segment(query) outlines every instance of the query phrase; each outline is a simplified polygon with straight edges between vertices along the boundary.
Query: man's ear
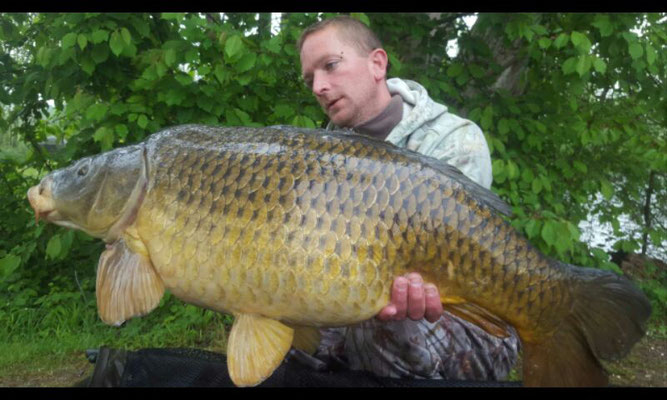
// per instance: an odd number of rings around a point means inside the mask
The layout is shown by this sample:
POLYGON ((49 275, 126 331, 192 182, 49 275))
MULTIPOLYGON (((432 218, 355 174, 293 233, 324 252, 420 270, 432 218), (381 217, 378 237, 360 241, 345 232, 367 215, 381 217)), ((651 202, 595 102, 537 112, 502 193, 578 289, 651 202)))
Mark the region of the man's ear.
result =
POLYGON ((387 53, 382 48, 379 48, 372 50, 368 57, 372 74, 374 78, 378 81, 384 80, 386 76, 387 71, 388 59, 387 53))

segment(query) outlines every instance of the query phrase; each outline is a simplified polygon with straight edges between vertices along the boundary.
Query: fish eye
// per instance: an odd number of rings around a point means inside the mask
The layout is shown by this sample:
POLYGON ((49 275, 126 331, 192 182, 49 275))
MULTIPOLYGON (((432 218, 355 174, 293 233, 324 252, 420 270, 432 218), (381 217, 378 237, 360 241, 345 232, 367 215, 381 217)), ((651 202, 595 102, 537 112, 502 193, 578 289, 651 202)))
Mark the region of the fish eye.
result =
POLYGON ((77 174, 79 176, 85 176, 88 172, 88 165, 83 165, 78 169, 77 174))

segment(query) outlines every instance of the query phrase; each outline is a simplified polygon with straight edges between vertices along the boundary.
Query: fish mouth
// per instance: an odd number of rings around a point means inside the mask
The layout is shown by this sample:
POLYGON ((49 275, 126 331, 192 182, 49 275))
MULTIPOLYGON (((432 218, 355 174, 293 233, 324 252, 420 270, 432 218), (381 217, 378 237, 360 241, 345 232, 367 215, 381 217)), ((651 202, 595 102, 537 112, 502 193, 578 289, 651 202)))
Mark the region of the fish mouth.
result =
POLYGON ((35 223, 37 224, 41 219, 47 222, 68 228, 83 230, 92 235, 94 235, 78 225, 70 221, 66 218, 56 209, 54 201, 51 195, 51 180, 45 180, 38 185, 31 187, 28 191, 28 200, 35 213, 35 223))
POLYGON ((60 216, 55 207, 54 201, 51 194, 51 180, 44 180, 39 184, 28 189, 27 195, 29 202, 35 213, 35 221, 36 223, 41 219, 46 221, 55 223, 61 219, 60 216))
POLYGON ((35 223, 39 222, 39 218, 49 221, 49 216, 55 209, 51 195, 51 193, 49 181, 43 181, 39 184, 28 189, 28 200, 32 208, 35 212, 35 223))

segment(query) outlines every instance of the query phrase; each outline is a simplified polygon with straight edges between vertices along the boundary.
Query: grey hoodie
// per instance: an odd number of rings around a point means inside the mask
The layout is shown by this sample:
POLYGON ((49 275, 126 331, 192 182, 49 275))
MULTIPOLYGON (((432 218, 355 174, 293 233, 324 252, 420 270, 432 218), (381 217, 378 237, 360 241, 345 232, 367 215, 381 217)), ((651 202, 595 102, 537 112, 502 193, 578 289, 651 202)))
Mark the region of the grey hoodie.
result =
MULTIPOLYGON (((394 127, 385 140, 403 148, 407 148, 425 155, 442 160, 458 168, 467 176, 485 188, 489 189, 492 181, 491 161, 488 146, 484 135, 479 127, 473 122, 448 112, 447 107, 432 100, 423 86, 413 81, 397 78, 387 79, 387 85, 391 95, 399 94, 403 100, 403 116, 401 121, 394 127)), ((331 122, 326 129, 338 129, 331 122)))

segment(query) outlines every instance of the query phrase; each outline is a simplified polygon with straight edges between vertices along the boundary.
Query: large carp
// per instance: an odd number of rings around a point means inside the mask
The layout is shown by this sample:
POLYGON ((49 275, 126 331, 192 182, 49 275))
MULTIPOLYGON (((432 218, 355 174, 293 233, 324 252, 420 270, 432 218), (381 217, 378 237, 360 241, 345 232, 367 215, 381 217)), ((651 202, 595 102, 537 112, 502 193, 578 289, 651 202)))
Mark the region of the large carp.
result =
POLYGON ((171 128, 150 136, 145 142, 83 159, 66 168, 52 172, 27 193, 37 217, 102 238, 108 245, 99 260, 96 289, 99 314, 104 323, 118 325, 130 318, 146 314, 157 305, 166 288, 186 302, 235 316, 227 347, 229 373, 236 386, 256 385, 268 377, 282 361, 291 345, 311 351, 318 341, 317 327, 347 325, 371 318, 389 302, 392 282, 396 276, 415 271, 438 286, 444 308, 501 337, 507 335, 508 324, 515 327, 523 343, 524 383, 528 385, 605 385, 608 377, 598 360, 623 356, 642 337, 651 306, 644 295, 632 283, 613 273, 576 267, 546 258, 502 218, 510 208, 491 192, 474 183, 448 164, 362 136, 284 127, 258 128, 227 128, 190 125, 171 128))

